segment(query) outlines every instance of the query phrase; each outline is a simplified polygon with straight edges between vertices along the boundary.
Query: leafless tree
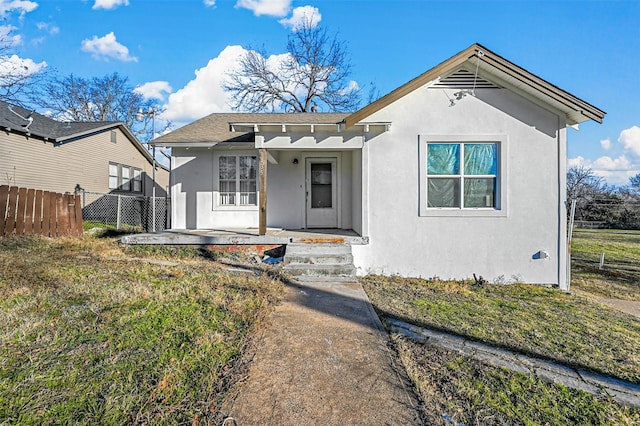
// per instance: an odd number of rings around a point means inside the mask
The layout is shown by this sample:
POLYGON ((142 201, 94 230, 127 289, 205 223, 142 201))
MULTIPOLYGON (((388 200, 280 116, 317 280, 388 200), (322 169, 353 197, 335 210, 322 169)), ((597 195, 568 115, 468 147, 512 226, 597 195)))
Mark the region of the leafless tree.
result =
POLYGON ((310 112, 317 108, 322 111, 343 112, 356 110, 360 102, 360 89, 349 80, 351 65, 345 42, 338 39, 336 35, 329 35, 326 29, 316 26, 312 19, 307 19, 288 37, 287 53, 278 65, 269 63, 266 53, 250 50, 240 59, 238 70, 229 73, 224 89, 232 93, 233 109, 254 112, 269 111, 310 112))
POLYGON ((606 191, 606 185, 602 177, 598 176, 589 168, 582 166, 573 166, 567 170, 567 200, 588 201, 598 197, 598 195, 608 191, 606 191))
MULTIPOLYGON (((155 110, 158 115, 163 111, 156 100, 147 100, 128 83, 128 78, 114 73, 106 76, 87 79, 72 75, 49 79, 40 89, 38 96, 34 101, 38 108, 47 110, 55 119, 74 121, 120 121, 127 125, 137 137, 144 141, 152 139, 150 121, 148 115, 143 122, 136 121, 136 113, 141 109, 145 111, 155 110)), ((164 123, 163 127, 170 127, 170 123, 164 123)))
POLYGON ((629 190, 633 192, 635 194, 640 195, 640 173, 636 174, 636 175, 629 178, 629 190))
POLYGON ((18 57, 14 49, 14 43, 10 33, 0 36, 0 100, 13 104, 23 106, 27 106, 29 98, 35 89, 47 75, 48 69, 36 70, 32 69, 22 60, 18 57))

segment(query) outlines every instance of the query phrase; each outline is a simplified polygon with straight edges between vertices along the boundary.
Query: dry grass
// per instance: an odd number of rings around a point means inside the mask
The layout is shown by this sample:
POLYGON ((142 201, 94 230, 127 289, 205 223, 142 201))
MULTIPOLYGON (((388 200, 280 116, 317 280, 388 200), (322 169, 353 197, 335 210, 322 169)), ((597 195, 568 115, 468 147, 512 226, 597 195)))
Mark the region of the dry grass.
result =
POLYGON ((150 248, 124 248, 114 238, 85 237, 60 239, 26 238, 0 240, 0 416, 0 424, 182 424, 215 419, 228 380, 250 334, 282 294, 282 284, 264 275, 225 272, 219 265, 192 249, 150 248))
POLYGON ((640 231, 624 230, 599 230, 577 229, 573 232, 572 247, 572 289, 592 296, 640 301, 640 231), (600 257, 604 253, 604 267, 600 270, 600 257))
MULTIPOLYGON (((467 282, 430 280, 372 276, 362 279, 365 289, 379 314, 396 317, 408 322, 441 330, 491 344, 640 383, 640 320, 592 301, 593 297, 614 297, 640 301, 640 231, 577 231, 574 235, 572 250, 574 262, 572 289, 576 294, 565 294, 560 290, 522 284, 506 285, 487 284, 480 286, 467 282), (599 255, 605 251, 605 269, 598 269, 599 255)), ((508 425, 564 425, 569 424, 640 425, 640 410, 621 406, 615 402, 561 386, 544 382, 538 378, 493 367, 459 354, 427 345, 421 345, 394 335, 394 345, 425 404, 425 424, 508 425)))
POLYGON ((493 367, 460 354, 432 346, 416 344, 400 336, 393 336, 393 341, 406 368, 424 402, 424 423, 429 425, 450 424, 445 417, 455 424, 464 424, 469 426, 552 425, 636 425, 640 423, 640 410, 623 407, 608 399, 604 399, 559 385, 547 383, 535 377, 509 371, 505 369, 493 367))
POLYGON ((601 373, 640 383, 640 319, 601 305, 581 296, 566 294, 556 289, 524 284, 504 285, 488 284, 480 287, 467 282, 458 282, 391 277, 369 276, 362 280, 366 291, 379 313, 399 318, 411 323, 446 331, 480 341, 601 373))

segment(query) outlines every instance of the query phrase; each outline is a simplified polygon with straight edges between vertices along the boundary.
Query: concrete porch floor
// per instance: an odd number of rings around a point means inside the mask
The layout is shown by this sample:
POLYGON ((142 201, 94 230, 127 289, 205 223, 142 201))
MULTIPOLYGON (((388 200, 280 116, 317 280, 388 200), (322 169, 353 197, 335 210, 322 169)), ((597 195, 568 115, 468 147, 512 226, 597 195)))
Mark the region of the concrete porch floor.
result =
POLYGON ((181 230, 167 230, 158 232, 128 235, 121 238, 121 242, 127 244, 157 244, 180 245, 279 245, 293 243, 330 243, 358 245, 364 245, 369 243, 368 237, 361 237, 354 230, 332 229, 312 229, 290 230, 278 228, 268 228, 266 235, 258 236, 258 228, 230 228, 228 229, 181 230))

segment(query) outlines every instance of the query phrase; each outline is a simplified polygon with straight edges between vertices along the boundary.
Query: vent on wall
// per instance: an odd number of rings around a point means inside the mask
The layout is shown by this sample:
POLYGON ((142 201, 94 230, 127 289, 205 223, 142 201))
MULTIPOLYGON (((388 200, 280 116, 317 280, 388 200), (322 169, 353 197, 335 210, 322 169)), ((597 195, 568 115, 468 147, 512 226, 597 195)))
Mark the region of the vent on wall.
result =
POLYGON ((112 130, 110 134, 110 139, 112 143, 117 143, 117 135, 116 131, 112 130))
POLYGON ((486 80, 479 76, 476 78, 475 74, 465 69, 461 69, 443 78, 439 81, 431 86, 429 88, 439 88, 462 89, 495 89, 500 87, 486 80))

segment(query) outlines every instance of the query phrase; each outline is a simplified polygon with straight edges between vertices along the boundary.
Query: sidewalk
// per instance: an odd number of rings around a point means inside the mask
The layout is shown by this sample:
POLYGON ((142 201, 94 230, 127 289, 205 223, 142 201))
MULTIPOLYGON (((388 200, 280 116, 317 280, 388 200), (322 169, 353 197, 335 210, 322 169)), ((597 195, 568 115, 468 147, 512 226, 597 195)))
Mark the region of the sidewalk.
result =
POLYGON ((401 366, 394 365, 394 359, 387 346, 388 337, 359 283, 321 282, 288 285, 283 303, 277 307, 260 341, 246 381, 240 385, 237 397, 227 402, 223 408, 238 426, 275 424, 280 425, 407 425, 420 424, 418 402, 401 366))

